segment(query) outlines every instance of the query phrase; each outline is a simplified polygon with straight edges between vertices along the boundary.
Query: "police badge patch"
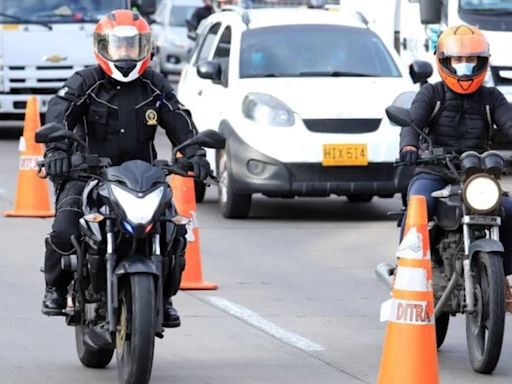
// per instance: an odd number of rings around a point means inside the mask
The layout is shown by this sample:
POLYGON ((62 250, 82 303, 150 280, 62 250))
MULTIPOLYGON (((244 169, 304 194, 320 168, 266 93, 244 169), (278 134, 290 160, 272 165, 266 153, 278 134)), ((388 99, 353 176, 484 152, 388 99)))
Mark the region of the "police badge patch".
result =
POLYGON ((153 125, 157 125, 158 123, 157 118, 157 114, 155 110, 153 109, 148 109, 145 113, 146 124, 151 126, 153 125))

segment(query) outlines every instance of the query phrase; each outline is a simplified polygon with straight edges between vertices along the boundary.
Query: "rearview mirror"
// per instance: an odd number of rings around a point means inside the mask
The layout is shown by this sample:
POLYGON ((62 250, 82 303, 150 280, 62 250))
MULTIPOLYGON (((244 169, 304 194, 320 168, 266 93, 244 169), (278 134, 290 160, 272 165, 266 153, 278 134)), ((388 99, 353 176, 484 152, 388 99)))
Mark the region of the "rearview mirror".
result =
POLYGON ((401 107, 395 106, 390 106, 385 109, 386 114, 390 121, 398 125, 403 127, 410 126, 412 122, 409 109, 401 107))
POLYGON ((174 148, 173 154, 175 156, 177 152, 182 150, 184 148, 193 145, 197 145, 208 148, 221 149, 225 147, 225 138, 219 132, 209 129, 199 133, 195 136, 187 140, 178 146, 174 148))
POLYGON ((193 138, 198 145, 209 148, 219 149, 223 149, 225 146, 225 139, 223 135, 212 129, 208 129, 199 133, 198 135, 193 138))
POLYGON ((433 67, 429 62, 420 60, 414 60, 409 66, 409 72, 410 76, 414 83, 426 84, 427 80, 433 73, 433 67))
POLYGON ((442 0, 420 0, 420 15, 421 23, 425 25, 426 24, 439 24, 441 21, 441 14, 442 0))
POLYGON ((54 122, 45 125, 38 129, 35 134, 35 141, 38 143, 48 143, 60 141, 67 138, 67 129, 62 125, 54 122))

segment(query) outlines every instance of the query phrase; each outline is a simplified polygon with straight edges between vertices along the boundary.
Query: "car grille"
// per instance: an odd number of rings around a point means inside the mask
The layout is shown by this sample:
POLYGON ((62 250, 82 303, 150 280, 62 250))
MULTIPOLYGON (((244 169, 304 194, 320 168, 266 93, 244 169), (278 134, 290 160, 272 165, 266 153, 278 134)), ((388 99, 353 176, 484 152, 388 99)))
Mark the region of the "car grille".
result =
POLYGON ((381 119, 305 119, 304 122, 309 131, 321 133, 366 133, 376 131, 380 125, 381 119))

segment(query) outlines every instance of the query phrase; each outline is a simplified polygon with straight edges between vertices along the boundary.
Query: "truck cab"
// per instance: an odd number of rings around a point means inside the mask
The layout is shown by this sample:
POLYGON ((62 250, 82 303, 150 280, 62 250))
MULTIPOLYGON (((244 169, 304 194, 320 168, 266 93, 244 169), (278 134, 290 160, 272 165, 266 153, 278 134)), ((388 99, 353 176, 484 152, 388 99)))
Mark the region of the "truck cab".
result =
POLYGON ((0 5, 0 127, 21 127, 23 124, 26 102, 30 95, 36 95, 39 101, 41 114, 45 112, 50 98, 62 87, 64 82, 76 71, 96 64, 92 47, 94 28, 100 17, 114 9, 136 9, 144 16, 154 13, 156 0, 1 0, 0 5))

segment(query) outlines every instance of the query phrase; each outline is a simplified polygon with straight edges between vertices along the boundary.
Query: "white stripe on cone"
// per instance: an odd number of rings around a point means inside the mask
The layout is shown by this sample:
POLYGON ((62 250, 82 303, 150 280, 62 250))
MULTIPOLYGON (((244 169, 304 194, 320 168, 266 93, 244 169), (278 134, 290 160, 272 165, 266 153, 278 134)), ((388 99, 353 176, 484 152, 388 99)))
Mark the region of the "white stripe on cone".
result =
POLYGON ((408 267, 404 267, 398 266, 394 285, 394 289, 419 292, 428 291, 427 276, 426 270, 423 268, 408 267))
POLYGON ((419 325, 432 324, 435 320, 434 316, 430 317, 427 310, 428 302, 424 301, 403 300, 397 299, 390 299, 381 304, 380 322, 389 321, 398 323, 419 325))
POLYGON ((412 227, 407 233, 400 244, 396 253, 397 258, 418 259, 423 259, 424 255, 423 249, 422 238, 421 234, 417 232, 416 227, 412 227))

